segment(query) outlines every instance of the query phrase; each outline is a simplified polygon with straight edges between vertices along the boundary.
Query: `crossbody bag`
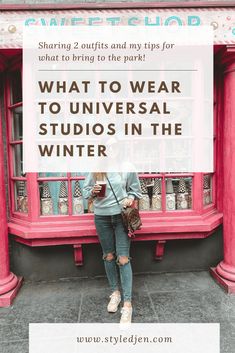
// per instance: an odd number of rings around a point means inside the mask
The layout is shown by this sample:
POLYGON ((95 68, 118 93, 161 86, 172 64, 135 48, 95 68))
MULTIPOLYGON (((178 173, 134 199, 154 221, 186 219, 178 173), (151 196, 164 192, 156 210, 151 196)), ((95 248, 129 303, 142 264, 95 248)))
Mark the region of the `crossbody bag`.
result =
POLYGON ((132 238, 135 237, 134 231, 141 229, 141 226, 142 224, 140 216, 139 211, 137 208, 133 207, 126 207, 126 208, 121 205, 120 204, 114 191, 110 181, 108 177, 106 176, 107 179, 110 187, 112 191, 116 201, 120 208, 124 227, 128 234, 128 236, 132 238))

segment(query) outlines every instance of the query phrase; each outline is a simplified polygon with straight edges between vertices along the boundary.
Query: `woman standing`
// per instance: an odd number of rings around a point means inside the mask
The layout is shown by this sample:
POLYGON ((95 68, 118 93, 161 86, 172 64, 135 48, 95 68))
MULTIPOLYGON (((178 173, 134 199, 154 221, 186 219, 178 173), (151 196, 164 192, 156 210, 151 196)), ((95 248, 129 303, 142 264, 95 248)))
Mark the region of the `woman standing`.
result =
POLYGON ((120 273, 120 279, 123 299, 124 303, 121 312, 121 316, 120 323, 130 323, 132 316, 132 306, 131 302, 132 296, 132 271, 129 254, 130 248, 130 239, 123 225, 120 206, 121 205, 125 207, 131 206, 134 200, 141 198, 141 189, 137 173, 89 173, 84 184, 84 198, 93 198, 95 224, 98 236, 101 244, 106 274, 111 288, 112 293, 107 308, 108 312, 112 313, 116 312, 121 301, 121 295, 119 285, 118 276, 120 273), (106 188, 104 196, 99 197, 99 193, 103 194, 103 188, 106 188), (114 192, 120 204, 119 206, 116 200, 114 194, 114 192))

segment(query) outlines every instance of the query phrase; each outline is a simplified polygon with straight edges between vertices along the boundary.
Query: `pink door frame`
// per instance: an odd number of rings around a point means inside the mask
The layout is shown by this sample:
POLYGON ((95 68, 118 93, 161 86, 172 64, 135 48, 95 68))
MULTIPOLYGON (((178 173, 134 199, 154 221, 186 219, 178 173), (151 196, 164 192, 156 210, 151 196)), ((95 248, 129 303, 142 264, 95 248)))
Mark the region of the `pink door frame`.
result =
MULTIPOLYGON (((0 307, 10 306, 20 287, 22 282, 22 277, 17 278, 17 276, 10 271, 9 257, 8 240, 8 230, 7 217, 6 200, 5 177, 4 154, 3 138, 2 129, 2 121, 3 117, 0 116, 0 177, 0 233, 0 307)), ((0 63, 0 67, 5 64, 0 63)))

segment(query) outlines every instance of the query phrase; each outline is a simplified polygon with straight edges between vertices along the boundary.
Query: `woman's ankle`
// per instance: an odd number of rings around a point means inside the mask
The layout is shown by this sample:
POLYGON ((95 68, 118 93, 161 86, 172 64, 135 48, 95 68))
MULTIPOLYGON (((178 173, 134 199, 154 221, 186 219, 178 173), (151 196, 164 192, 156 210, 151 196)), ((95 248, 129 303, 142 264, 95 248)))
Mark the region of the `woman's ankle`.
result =
POLYGON ((123 307, 130 307, 128 308, 132 307, 132 305, 131 301, 124 301, 123 307))
POLYGON ((120 291, 118 290, 116 290, 112 292, 112 294, 119 295, 120 295, 120 291))

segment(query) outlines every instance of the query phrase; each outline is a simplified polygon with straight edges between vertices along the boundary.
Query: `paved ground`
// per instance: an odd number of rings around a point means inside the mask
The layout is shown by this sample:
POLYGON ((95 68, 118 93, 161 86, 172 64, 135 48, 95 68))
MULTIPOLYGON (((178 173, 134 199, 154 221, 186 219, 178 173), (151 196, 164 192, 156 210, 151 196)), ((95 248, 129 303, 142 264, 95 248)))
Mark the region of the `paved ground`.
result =
MULTIPOLYGON (((141 323, 152 322, 156 323, 175 322, 219 322, 221 326, 221 353, 235 353, 235 295, 227 295, 213 280, 207 272, 188 272, 190 273, 139 275, 134 277, 134 296, 133 300, 134 310, 133 322, 141 323)), ((112 314, 105 313, 109 291, 106 278, 82 279, 75 278, 51 282, 25 282, 12 307, 0 309, 0 353, 28 353, 28 322, 66 322, 70 323, 77 322, 119 322, 120 313, 112 314)))

